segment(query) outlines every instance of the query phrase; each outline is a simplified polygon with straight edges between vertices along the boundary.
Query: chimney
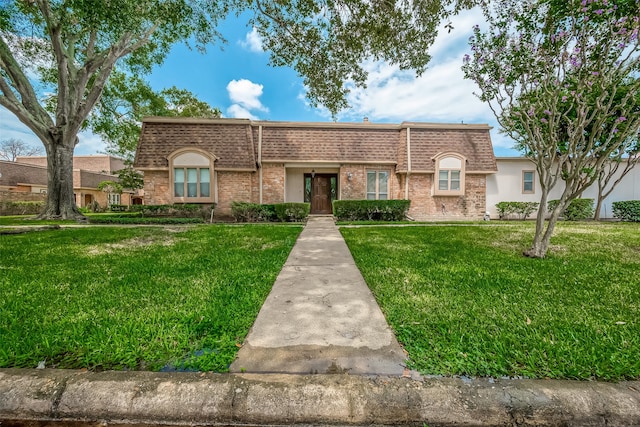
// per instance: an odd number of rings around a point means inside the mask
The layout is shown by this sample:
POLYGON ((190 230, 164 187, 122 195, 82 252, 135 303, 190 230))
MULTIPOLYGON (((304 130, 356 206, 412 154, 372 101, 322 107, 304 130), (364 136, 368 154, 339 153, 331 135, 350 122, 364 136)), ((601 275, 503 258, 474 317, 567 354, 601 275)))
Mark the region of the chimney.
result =
POLYGON ((365 116, 363 119, 364 124, 365 123, 368 123, 369 121, 368 117, 365 116))

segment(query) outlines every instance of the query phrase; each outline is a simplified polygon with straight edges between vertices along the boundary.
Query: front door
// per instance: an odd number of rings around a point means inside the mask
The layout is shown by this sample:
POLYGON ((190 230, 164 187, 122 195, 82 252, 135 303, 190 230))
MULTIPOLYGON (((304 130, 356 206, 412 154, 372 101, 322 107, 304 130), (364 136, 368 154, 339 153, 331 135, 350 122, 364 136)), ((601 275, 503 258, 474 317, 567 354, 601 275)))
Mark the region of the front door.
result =
POLYGON ((337 191, 337 174, 315 174, 311 175, 307 174, 305 177, 306 184, 311 186, 308 189, 310 193, 310 214, 332 214, 332 200, 335 199, 337 191))

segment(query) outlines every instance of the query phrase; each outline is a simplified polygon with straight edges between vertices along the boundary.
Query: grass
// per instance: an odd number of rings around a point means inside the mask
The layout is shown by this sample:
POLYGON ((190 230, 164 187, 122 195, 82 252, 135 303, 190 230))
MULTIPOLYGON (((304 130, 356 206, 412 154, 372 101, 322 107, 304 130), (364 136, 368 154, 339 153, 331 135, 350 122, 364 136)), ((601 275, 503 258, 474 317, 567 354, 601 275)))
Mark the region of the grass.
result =
POLYGON ((87 227, 0 236, 0 367, 35 367, 43 360, 47 367, 100 369, 187 369, 222 372, 227 370, 258 312, 302 227, 275 227, 266 225, 238 226, 210 226, 150 228, 87 227))
POLYGON ((615 380, 640 378, 640 227, 636 224, 560 223, 552 240, 551 250, 547 258, 540 260, 524 258, 521 254, 529 245, 533 236, 533 223, 488 226, 370 227, 341 229, 358 265, 398 338, 408 351, 411 367, 429 375, 518 376, 542 378, 596 379, 615 380))

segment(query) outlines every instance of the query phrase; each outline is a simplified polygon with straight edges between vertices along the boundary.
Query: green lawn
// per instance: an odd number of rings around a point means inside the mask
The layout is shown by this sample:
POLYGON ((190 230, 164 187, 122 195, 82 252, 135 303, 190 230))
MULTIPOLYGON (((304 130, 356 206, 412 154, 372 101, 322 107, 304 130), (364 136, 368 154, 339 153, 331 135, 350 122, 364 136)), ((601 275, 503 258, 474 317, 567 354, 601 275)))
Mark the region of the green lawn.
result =
POLYGON ((341 229, 357 263, 397 336, 410 355, 410 366, 426 374, 489 376, 515 376, 586 379, 594 378, 612 380, 640 378, 640 225, 624 223, 560 223, 552 240, 552 248, 547 258, 540 260, 524 258, 521 254, 533 237, 533 223, 510 223, 484 226, 366 227, 341 229))
POLYGON ((167 368, 226 371, 270 290, 302 227, 261 225, 241 226, 212 226, 151 228, 85 227, 0 236, 0 367, 35 367, 43 360, 47 367, 102 369, 157 369, 167 368))

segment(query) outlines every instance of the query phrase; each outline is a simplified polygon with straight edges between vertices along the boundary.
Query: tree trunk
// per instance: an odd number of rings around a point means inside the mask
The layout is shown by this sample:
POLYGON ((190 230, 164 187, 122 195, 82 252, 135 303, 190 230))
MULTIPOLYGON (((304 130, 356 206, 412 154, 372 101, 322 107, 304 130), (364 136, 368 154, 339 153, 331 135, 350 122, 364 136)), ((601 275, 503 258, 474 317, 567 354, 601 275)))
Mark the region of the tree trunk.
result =
POLYGON ((48 190, 46 204, 44 210, 38 217, 40 219, 64 219, 85 220, 86 218, 77 208, 74 194, 73 171, 73 153, 75 144, 60 138, 60 140, 46 144, 47 154, 48 190))
POLYGON ((599 184, 598 193, 596 201, 596 203, 594 215, 594 220, 599 222, 600 218, 600 213, 603 201, 603 190, 601 186, 600 188, 600 183, 597 184, 599 184))
POLYGON ((531 248, 524 252, 522 255, 533 258, 544 258, 548 251, 550 240, 559 216, 566 206, 566 202, 561 201, 558 205, 552 212, 545 229, 545 220, 547 200, 547 194, 543 193, 540 203, 540 207, 538 213, 536 221, 536 229, 533 242, 531 248))

